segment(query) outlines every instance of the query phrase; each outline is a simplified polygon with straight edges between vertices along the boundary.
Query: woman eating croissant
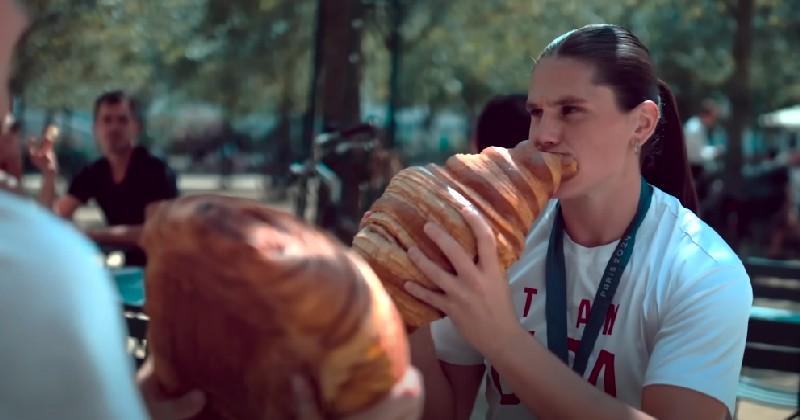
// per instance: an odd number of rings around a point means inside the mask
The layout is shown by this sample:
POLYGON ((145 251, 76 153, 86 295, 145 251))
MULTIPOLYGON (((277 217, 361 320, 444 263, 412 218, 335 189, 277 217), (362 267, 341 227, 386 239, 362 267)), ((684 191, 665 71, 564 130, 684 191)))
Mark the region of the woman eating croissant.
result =
POLYGON ((438 223, 426 223, 423 231, 449 261, 455 275, 417 247, 408 248, 408 257, 431 283, 430 287, 406 281, 405 291, 447 317, 422 325, 412 334, 412 361, 423 373, 426 388, 425 415, 427 419, 468 419, 484 376, 489 419, 646 419, 722 419, 733 413, 752 297, 748 276, 739 258, 720 236, 695 215, 697 205, 675 102, 669 87, 657 77, 647 48, 630 31, 614 25, 590 25, 567 33, 553 40, 537 58, 530 80, 527 105, 531 116, 529 139, 537 150, 575 159, 579 172, 560 186, 527 233, 520 258, 506 271, 499 255, 498 241, 485 211, 468 204, 459 211, 474 235, 477 259, 464 250, 463 242, 438 223))

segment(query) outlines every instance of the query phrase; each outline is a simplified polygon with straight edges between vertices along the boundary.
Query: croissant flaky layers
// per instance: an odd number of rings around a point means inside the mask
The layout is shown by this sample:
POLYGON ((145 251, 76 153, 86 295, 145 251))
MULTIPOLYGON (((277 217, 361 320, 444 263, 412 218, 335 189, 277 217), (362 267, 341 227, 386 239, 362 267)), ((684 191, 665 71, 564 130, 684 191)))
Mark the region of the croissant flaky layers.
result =
POLYGON ((415 245, 440 267, 452 273, 455 269, 423 231, 424 224, 431 221, 440 225, 474 257, 477 251, 473 233, 457 210, 471 204, 486 218, 495 234, 500 262, 505 270, 518 260, 525 244, 525 239, 534 222, 562 182, 576 174, 577 166, 575 160, 565 155, 539 152, 530 141, 523 141, 512 149, 493 147, 486 148, 479 154, 460 154, 450 157, 443 167, 433 164, 411 167, 403 170, 393 177, 384 193, 372 206, 362 219, 352 246, 370 265, 379 277, 395 302, 406 324, 413 329, 442 317, 439 311, 408 294, 402 286, 408 280, 432 289, 437 289, 415 266, 406 256, 406 250, 415 245))
POLYGON ((150 318, 148 338, 158 380, 170 394, 179 394, 195 388, 205 391, 209 403, 198 419, 291 419, 298 418, 290 380, 297 373, 309 379, 325 418, 338 418, 365 408, 382 398, 406 372, 410 361, 403 323, 390 298, 369 266, 348 248, 281 211, 270 209, 248 200, 202 194, 164 202, 149 210, 141 242, 149 257, 146 275, 146 310, 150 318))

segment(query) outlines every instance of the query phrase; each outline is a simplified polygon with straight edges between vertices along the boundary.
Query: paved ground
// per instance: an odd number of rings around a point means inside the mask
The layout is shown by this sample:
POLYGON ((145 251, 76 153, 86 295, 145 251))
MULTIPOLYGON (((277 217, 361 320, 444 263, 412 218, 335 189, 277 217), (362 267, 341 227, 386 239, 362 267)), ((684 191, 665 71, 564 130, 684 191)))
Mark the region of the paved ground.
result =
MULTIPOLYGON (((182 175, 179 179, 179 187, 183 194, 210 193, 208 192, 227 194, 255 199, 286 210, 291 210, 288 201, 275 201, 269 199, 262 177, 251 175, 234 176, 230 180, 228 189, 224 190, 220 189, 220 180, 218 176, 210 175, 182 175)), ((783 420, 794 412, 789 409, 776 408, 747 401, 741 401, 738 406, 738 420, 783 420)), ((768 372, 757 372, 745 371, 747 375, 757 377, 770 385, 796 391, 799 384, 797 375, 790 375, 768 372)), ((102 224, 102 219, 98 208, 90 206, 81 209, 76 216, 76 222, 82 226, 89 226, 102 224)), ((486 407, 481 391, 472 420, 478 420, 483 419, 486 407)), ((38 187, 39 181, 38 177, 30 177, 25 180, 26 187, 33 192, 38 187)), ((800 310, 798 305, 790 303, 778 304, 778 306, 800 310)), ((59 191, 65 191, 63 180, 59 185, 59 191)), ((764 302, 755 302, 760 305, 764 302)))

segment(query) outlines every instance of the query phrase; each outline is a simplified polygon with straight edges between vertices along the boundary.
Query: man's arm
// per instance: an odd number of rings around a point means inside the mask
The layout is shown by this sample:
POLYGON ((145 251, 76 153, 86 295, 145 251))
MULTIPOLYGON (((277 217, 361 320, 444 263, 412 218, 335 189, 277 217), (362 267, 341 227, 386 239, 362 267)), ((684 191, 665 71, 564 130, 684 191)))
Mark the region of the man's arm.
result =
POLYGON ((72 219, 76 210, 82 205, 82 202, 77 198, 70 194, 68 194, 63 197, 57 200, 54 205, 53 208, 54 211, 58 216, 68 220, 72 219))
POLYGON ((54 204, 56 197, 56 182, 58 175, 58 163, 54 147, 54 143, 57 133, 53 134, 46 134, 41 142, 31 141, 28 146, 29 157, 32 163, 40 172, 42 176, 42 183, 38 198, 39 203, 44 207, 48 209, 53 209, 54 204))
MULTIPOLYGON (((141 233, 142 227, 138 225, 131 225, 129 226, 115 226, 89 229, 84 232, 91 240, 100 245, 119 246, 137 246, 141 233)), ((58 200, 54 206, 54 210, 57 215, 68 220, 72 219, 76 210, 81 206, 82 202, 74 196, 68 194, 58 200)))
POLYGON ((38 199, 39 204, 48 209, 53 209, 56 199, 56 181, 57 175, 54 173, 50 174, 43 174, 42 179, 42 183, 39 194, 38 199))
POLYGON ((90 229, 85 231, 86 234, 91 240, 100 245, 115 246, 137 246, 141 235, 142 229, 142 225, 120 225, 116 226, 90 229))

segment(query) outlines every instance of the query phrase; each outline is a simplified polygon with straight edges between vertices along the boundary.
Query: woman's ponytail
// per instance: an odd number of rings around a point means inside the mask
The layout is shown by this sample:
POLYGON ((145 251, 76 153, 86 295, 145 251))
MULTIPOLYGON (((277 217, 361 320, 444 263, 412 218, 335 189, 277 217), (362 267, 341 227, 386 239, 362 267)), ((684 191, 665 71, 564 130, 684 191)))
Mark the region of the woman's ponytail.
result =
POLYGON ((659 79, 658 86, 660 100, 661 118, 653 138, 644 145, 642 151, 642 173, 646 180, 663 191, 678 198, 683 206, 696 213, 698 212, 698 201, 688 160, 683 130, 674 96, 666 83, 659 79))

